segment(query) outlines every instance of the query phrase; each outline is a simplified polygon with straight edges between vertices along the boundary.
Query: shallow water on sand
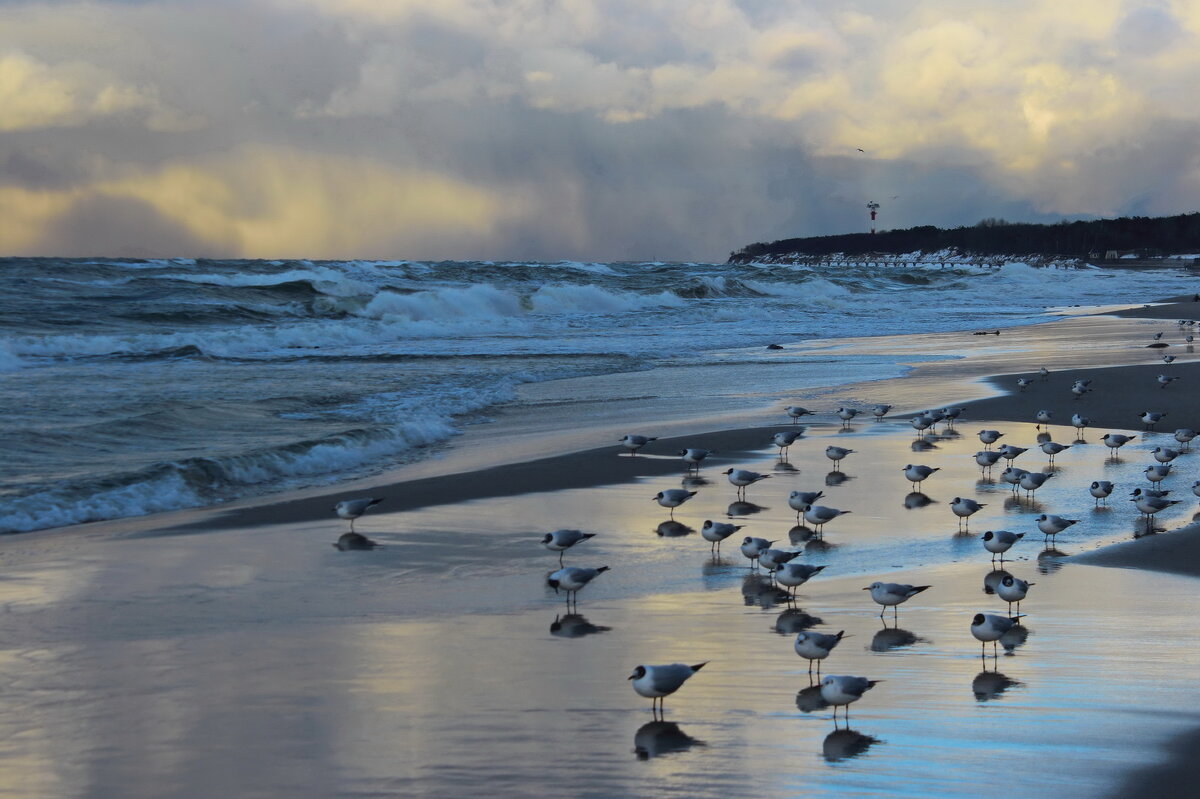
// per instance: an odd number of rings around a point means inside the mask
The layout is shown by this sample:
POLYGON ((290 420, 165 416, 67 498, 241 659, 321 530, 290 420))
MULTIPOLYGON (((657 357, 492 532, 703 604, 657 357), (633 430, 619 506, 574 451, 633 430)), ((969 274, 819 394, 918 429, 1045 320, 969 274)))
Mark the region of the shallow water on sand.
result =
MULTIPOLYGON (((1153 758, 1157 742, 1196 722, 1195 583, 1187 578, 1074 565, 1046 556, 1031 520, 1042 508, 1008 500, 1007 489, 979 480, 974 430, 995 425, 1022 447, 1034 439, 1032 425, 970 423, 961 434, 920 441, 901 423, 861 424, 848 434, 817 427, 793 447, 785 467, 767 449, 704 467, 699 494, 674 514, 686 527, 728 517, 734 491, 719 473, 730 464, 770 470, 773 478, 750 488, 745 532, 789 542, 796 521, 784 498, 791 488, 825 488, 823 503, 854 511, 828 526, 823 547, 797 533, 806 560, 828 568, 801 589, 797 608, 748 569, 733 545, 716 561, 699 535, 659 536, 667 512, 649 500, 656 491, 681 484, 678 477, 363 517, 358 529, 386 545, 376 551, 340 552, 330 546, 345 523, 59 544, 34 538, 13 547, 48 547, 49 555, 16 557, 0 582, 0 640, 22 643, 0 651, 0 782, 11 796, 413 795, 758 796, 767 793, 975 796, 1004 790, 1027 795, 1096 796, 1128 768, 1153 758), (967 628, 974 612, 1002 613, 1005 605, 983 591, 992 567, 974 531, 1001 527, 1027 533, 1006 569, 1036 583, 1023 607, 1027 637, 1008 653, 985 660, 967 628), (836 732, 829 710, 810 705, 808 666, 791 651, 795 632, 807 628, 848 634, 822 670, 885 680, 850 709, 850 732, 836 732), (558 558, 535 543, 543 531, 577 525, 598 535, 566 555, 569 565, 613 566, 581 595, 575 615, 542 582, 558 558), (635 664, 677 662, 710 663, 666 703, 666 721, 658 723, 625 680, 635 664), (883 623, 862 589, 873 577, 932 586, 883 623), (909 461, 943 467, 927 484, 928 506, 906 510, 910 487, 899 471, 909 461), (961 537, 946 503, 957 493, 989 503, 961 537), (832 439, 856 449, 833 480, 822 450, 832 439)), ((1082 520, 1057 545, 1065 553, 1134 534, 1136 511, 1121 495, 1137 484, 1154 439, 1125 447, 1117 464, 1093 441, 1058 456, 1059 474, 1038 493, 1038 506, 1082 520), (1095 510, 1083 486, 1099 476, 1119 483, 1108 510, 1095 510)), ((1168 482, 1190 486, 1194 455, 1187 455, 1168 482)), ((1190 502, 1161 524, 1190 520, 1190 502)), ((1046 456, 1029 452, 1024 468, 1042 467, 1046 456)))

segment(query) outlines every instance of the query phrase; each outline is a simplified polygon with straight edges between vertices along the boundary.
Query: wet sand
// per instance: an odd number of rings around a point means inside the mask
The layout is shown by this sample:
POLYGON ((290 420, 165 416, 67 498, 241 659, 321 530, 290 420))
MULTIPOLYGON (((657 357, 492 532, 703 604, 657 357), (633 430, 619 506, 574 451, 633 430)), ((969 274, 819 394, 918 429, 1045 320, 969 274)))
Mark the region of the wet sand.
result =
MULTIPOLYGON (((612 430, 597 426, 555 439, 603 444, 504 464, 505 436, 469 435, 444 460, 405 471, 415 476, 243 504, 224 512, 191 513, 13 537, 1 542, 5 696, 0 708, 0 774, 10 796, 407 795, 528 795, 567 785, 582 795, 748 796, 780 791, 817 795, 964 796, 995 791, 1089 797, 1110 791, 1175 736, 1197 726, 1194 637, 1182 636, 1199 609, 1191 579, 1152 572, 1153 561, 1197 564, 1196 536, 1172 531, 1101 549, 1143 531, 1124 496, 1097 507, 1083 487, 1098 477, 1137 486, 1149 448, 1189 421, 1183 380, 1165 391, 1141 379, 1152 357, 1130 342, 1142 321, 1077 319, 972 339, 953 335, 835 345, 940 350, 959 342, 972 358, 921 364, 903 379, 813 392, 822 416, 782 460, 767 441, 783 424, 780 398, 764 398, 734 426, 699 416, 673 426, 635 458, 620 454, 612 430), (1005 528, 1027 533, 1006 569, 1037 583, 1024 607, 1026 636, 998 659, 984 658, 967 628, 972 613, 1006 610, 984 587, 996 575, 976 535, 959 535, 946 503, 958 493, 987 502, 970 530, 1005 528), (1016 498, 972 462, 977 427, 1002 424, 1015 444, 1033 443, 1032 411, 1049 406, 1063 422, 1083 403, 1098 424, 1077 443, 1072 427, 1052 426, 1054 439, 1073 444, 1035 500, 1016 498), (705 517, 736 522, 828 568, 802 589, 796 610, 727 543, 719 559, 695 532, 705 517), (791 650, 793 635, 804 627, 851 634, 824 669, 886 680, 851 709, 852 732, 839 733, 812 695, 805 665, 791 650), (959 430, 917 437, 903 420, 857 421, 845 431, 828 419, 831 402, 898 401, 897 413, 991 395, 969 406, 959 430), (613 567, 582 592, 576 614, 542 582, 558 558, 536 545, 542 532, 576 526, 598 535, 567 554, 568 564, 613 567), (656 723, 624 679, 634 664, 713 661, 667 704, 667 720, 656 723), (1176 400, 1165 433, 1142 434, 1113 461, 1097 440, 1104 426, 1137 430, 1123 408, 1176 400), (341 552, 330 546, 348 526, 330 513, 333 502, 359 490, 388 498, 355 527, 384 546, 374 551, 341 552), (719 450, 689 484, 700 493, 670 518, 650 497, 685 477, 675 452, 684 444, 719 450), (898 628, 888 630, 861 588, 874 578, 935 585, 900 610, 898 628), (785 499, 792 488, 825 490, 822 503, 853 510, 819 537, 797 522, 785 499), (1001 398, 983 375, 1027 373, 1043 361, 1056 373, 1023 393, 1001 398), (1095 385, 1120 387, 1075 401, 1063 393, 1074 361, 1093 367, 1095 385), (1030 520, 1043 511, 1085 520, 1047 548, 1030 520), (771 473, 740 503, 720 472, 732 465, 771 473), (898 472, 907 461, 941 467, 918 495, 898 472), (832 442, 858 449, 836 472, 821 451, 832 442), (1139 570, 1100 569, 1085 560, 1141 557, 1139 570)), ((1188 525, 1196 508, 1187 488, 1196 470, 1188 453, 1168 480, 1184 502, 1158 518, 1165 529, 1188 525)), ((1044 455, 1030 451, 1017 465, 1046 469, 1044 455)))

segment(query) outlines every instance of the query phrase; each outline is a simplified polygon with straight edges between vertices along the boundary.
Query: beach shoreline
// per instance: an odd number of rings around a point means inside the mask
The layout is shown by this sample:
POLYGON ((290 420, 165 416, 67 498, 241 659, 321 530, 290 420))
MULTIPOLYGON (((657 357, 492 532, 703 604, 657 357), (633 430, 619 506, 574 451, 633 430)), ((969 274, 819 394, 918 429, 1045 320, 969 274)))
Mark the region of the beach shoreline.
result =
MULTIPOLYGON (((757 398, 753 410, 727 417, 744 424, 726 428, 705 417, 624 432, 665 433, 634 455, 624 454, 615 428, 587 427, 569 434, 547 433, 546 440, 524 450, 507 446, 510 439, 479 426, 460 438, 445 458, 408 467, 393 476, 197 510, 15 535, 1 539, 0 556, 15 578, 6 588, 16 607, 84 611, 85 618, 107 619, 105 584, 133 611, 113 635, 173 638, 217 635, 226 628, 245 635, 304 637, 314 618, 336 625, 366 624, 386 639, 389 624, 432 625, 499 609, 467 590, 486 574, 515 625, 554 596, 528 596, 529 573, 558 562, 535 546, 519 515, 509 519, 502 513, 531 499, 579 525, 611 514, 609 525, 638 530, 653 505, 654 485, 685 474, 677 452, 687 445, 717 450, 705 472, 723 495, 725 465, 771 463, 770 435, 791 428, 776 398, 757 398), (384 542, 384 548, 370 553, 338 553, 329 546, 348 525, 334 517, 331 506, 340 498, 367 494, 385 496, 385 503, 359 521, 361 531, 384 542), (310 580, 314 564, 330 571, 330 585, 298 600, 293 587, 310 580), (74 594, 100 566, 107 575, 94 584, 102 600, 74 594), (23 593, 22 583, 64 586, 23 593), (256 575, 273 573, 265 588, 256 575)), ((1156 435, 1167 439, 1175 426, 1200 426, 1178 385, 1161 391, 1153 382, 1154 352, 1128 343, 1131 337, 1152 332, 1144 317, 1070 318, 1006 331, 998 337, 972 337, 971 332, 820 344, 832 348, 880 347, 931 353, 966 342, 967 359, 918 361, 904 377, 810 392, 822 417, 807 437, 819 441, 842 437, 827 413, 832 404, 898 399, 896 417, 918 412, 923 405, 964 404, 963 433, 927 444, 962 448, 978 420, 1010 422, 1026 436, 1035 410, 1048 407, 1062 423, 1078 408, 1096 419, 1092 429, 1139 430, 1131 410, 1154 400, 1169 409, 1172 424, 1156 435), (1030 375, 1044 362, 1052 373, 1023 392, 1013 390, 1014 374, 1030 375), (1078 376, 1092 377, 1097 390, 1076 402, 1065 389, 1078 376)), ((602 626, 632 627, 638 601, 675 607, 670 597, 682 591, 693 602, 707 602, 690 581, 659 583, 667 552, 643 563, 645 539, 624 543, 607 534, 599 554, 634 588, 613 595, 598 585, 587 607, 600 610, 602 626)), ((1198 576, 1200 533, 1189 527, 1050 561, 1025 555, 1014 568, 1058 569, 1058 563, 1101 565, 1198 576)), ((907 426, 896 419, 877 424, 869 420, 855 424, 862 438, 893 441, 908 450, 907 426)), ((874 613, 854 610, 860 578, 841 577, 831 606, 874 623, 874 613)), ((701 569, 704 581, 727 587, 740 563, 715 559, 701 569)), ((1170 761, 1160 772, 1187 766, 1196 737, 1185 735, 1167 746, 1170 761)), ((922 578, 921 557, 897 553, 884 563, 904 565, 898 577, 922 578)), ((947 562, 934 570, 949 585, 975 582, 962 566, 947 562)), ((934 628, 945 638, 965 608, 954 601, 938 611, 949 626, 934 628)), ((671 539, 659 528, 657 544, 689 544, 696 553, 708 546, 694 536, 671 539)), ((749 581, 743 591, 747 606, 775 595, 749 581)), ((1172 366, 1184 387, 1200 377, 1193 363, 1172 366)), ((879 479, 866 464, 856 464, 849 479, 879 479)), ((1040 617, 1046 635, 1067 635, 1061 623, 1040 617)), ((815 556, 823 551, 801 537, 790 540, 815 556)), ((1065 441, 1075 434, 1069 426, 1055 424, 1055 437, 1065 441)), ((1162 320, 1182 311, 1180 307, 1156 306, 1162 320)), ((793 478, 787 471, 775 471, 771 485, 793 478)), ((878 643, 866 627, 859 636, 878 643)), ((885 580, 896 572, 872 571, 885 580)))

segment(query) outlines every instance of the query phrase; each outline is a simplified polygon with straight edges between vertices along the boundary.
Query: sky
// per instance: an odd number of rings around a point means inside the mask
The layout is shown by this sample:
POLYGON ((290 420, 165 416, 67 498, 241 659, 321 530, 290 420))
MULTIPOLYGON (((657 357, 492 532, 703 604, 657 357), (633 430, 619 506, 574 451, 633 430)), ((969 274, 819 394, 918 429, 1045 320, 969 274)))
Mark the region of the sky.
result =
POLYGON ((1200 206, 1200 0, 874 0, 119 0, 0 2, 0 255, 159 257, 720 261, 748 242, 868 230, 867 201, 880 202, 878 229, 969 225, 985 218, 1032 221, 1195 212, 1200 206))

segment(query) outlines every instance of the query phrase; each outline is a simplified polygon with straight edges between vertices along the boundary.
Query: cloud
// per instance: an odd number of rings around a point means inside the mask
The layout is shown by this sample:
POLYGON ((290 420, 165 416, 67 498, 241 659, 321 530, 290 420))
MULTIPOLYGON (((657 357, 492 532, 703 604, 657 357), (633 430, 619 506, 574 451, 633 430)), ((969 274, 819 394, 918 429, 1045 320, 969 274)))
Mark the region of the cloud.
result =
POLYGON ((861 230, 866 199, 902 195, 881 212, 885 224, 966 224, 991 216, 1033 220, 1082 215, 1193 210, 1200 200, 1200 159, 1191 143, 1200 135, 1200 107, 1188 102, 1200 80, 1200 10, 1185 2, 921 1, 901 4, 688 0, 182 0, 175 2, 10 4, 0 24, 0 205, 29 223, 29 231, 0 233, 0 246, 53 251, 55 237, 73 245, 107 199, 120 205, 110 224, 123 231, 139 213, 157 242, 237 255, 532 258, 719 258, 748 240, 861 230))

